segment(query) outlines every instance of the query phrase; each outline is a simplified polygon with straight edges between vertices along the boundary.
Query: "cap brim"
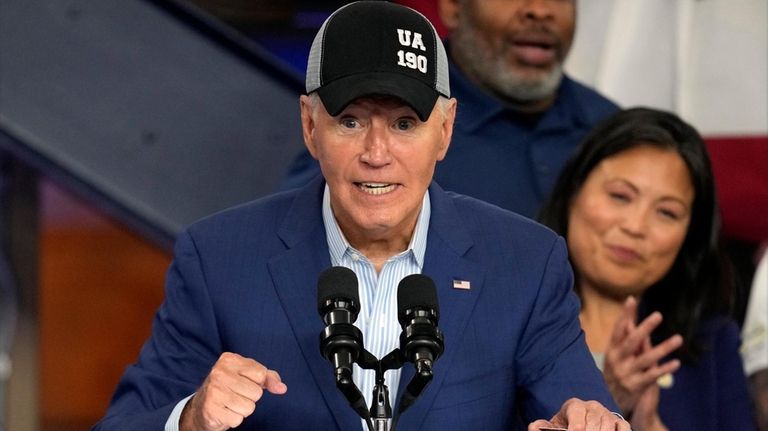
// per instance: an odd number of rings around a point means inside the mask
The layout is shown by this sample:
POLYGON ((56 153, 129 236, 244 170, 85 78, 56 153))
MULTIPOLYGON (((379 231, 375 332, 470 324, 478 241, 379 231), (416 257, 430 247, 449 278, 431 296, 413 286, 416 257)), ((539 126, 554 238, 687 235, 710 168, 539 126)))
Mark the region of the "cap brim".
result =
POLYGON ((371 72, 373 73, 357 74, 337 79, 320 87, 317 91, 326 109, 331 116, 335 116, 339 114, 352 102, 360 97, 374 95, 384 95, 396 97, 408 105, 414 110, 421 121, 427 121, 433 109, 439 95, 437 91, 420 81, 401 74, 386 72, 371 72))

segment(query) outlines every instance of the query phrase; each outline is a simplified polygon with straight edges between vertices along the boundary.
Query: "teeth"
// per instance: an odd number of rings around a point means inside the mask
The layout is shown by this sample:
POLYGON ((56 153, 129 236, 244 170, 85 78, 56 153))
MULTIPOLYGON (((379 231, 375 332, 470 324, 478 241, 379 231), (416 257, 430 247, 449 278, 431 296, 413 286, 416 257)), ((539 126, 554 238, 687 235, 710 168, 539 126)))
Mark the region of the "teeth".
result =
POLYGON ((369 194, 375 195, 379 195, 391 192, 395 189, 395 185, 386 183, 359 183, 359 188, 365 192, 369 194))

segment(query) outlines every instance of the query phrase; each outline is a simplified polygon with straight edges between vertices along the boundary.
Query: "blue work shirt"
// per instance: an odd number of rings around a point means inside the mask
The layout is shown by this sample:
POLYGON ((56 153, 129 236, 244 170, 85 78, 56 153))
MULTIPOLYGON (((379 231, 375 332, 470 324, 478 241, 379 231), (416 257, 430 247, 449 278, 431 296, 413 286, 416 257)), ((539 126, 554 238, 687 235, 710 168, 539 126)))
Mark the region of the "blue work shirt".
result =
POLYGON ((437 165, 434 179, 445 189, 472 196, 529 217, 534 217, 553 186, 564 164, 586 134, 598 122, 618 110, 618 106, 593 90, 565 76, 558 89, 554 104, 538 117, 522 114, 507 107, 498 99, 480 90, 451 62, 450 69, 452 96, 459 101, 451 146, 445 159, 437 165))

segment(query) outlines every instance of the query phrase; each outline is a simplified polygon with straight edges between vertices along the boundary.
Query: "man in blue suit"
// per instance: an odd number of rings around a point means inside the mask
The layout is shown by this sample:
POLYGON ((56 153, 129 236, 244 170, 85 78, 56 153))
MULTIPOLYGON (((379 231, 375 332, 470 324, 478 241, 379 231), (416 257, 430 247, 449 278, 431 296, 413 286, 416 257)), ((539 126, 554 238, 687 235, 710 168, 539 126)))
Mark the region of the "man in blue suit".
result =
MULTIPOLYGON (((603 406, 615 407, 585 345, 578 319, 579 304, 571 289, 572 277, 562 239, 538 224, 475 199, 445 192, 432 181, 435 166, 448 152, 456 110, 456 99, 450 99, 445 51, 429 21, 411 9, 374 0, 344 6, 327 19, 313 43, 307 75, 307 93, 300 100, 303 135, 309 152, 319 161, 324 176, 301 189, 268 197, 212 216, 194 224, 179 236, 166 287, 166 297, 137 363, 126 370, 104 419, 93 428, 99 430, 223 430, 236 427, 255 430, 357 430, 366 428, 336 386, 332 367, 320 353, 318 336, 325 327, 316 310, 315 279, 328 266, 346 266, 358 274, 361 312, 356 324, 364 336, 365 348, 379 358, 396 348, 400 332, 394 307, 397 283, 408 274, 422 273, 435 280, 446 350, 434 364, 434 379, 398 421, 399 430, 508 430, 524 420, 531 430, 553 426, 593 430, 629 430, 629 425, 603 406)), ((385 374, 395 406, 415 371, 407 366, 385 374)), ((371 404, 372 371, 355 368, 354 381, 371 404)))

